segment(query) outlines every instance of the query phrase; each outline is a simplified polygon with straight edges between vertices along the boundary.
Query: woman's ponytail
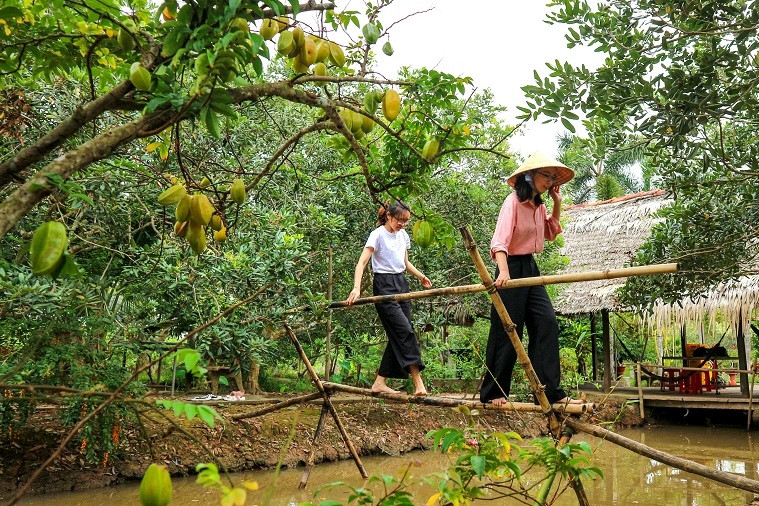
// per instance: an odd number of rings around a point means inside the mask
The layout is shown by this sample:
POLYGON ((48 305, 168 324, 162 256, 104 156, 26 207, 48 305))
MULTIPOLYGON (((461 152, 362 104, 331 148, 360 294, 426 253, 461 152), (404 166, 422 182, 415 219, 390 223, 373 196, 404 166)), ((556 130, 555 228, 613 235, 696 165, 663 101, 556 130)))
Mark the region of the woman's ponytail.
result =
POLYGON ((388 215, 396 217, 407 212, 410 212, 410 208, 406 204, 399 200, 396 200, 391 206, 390 200, 386 200, 380 207, 378 213, 378 226, 384 225, 387 221, 388 215))

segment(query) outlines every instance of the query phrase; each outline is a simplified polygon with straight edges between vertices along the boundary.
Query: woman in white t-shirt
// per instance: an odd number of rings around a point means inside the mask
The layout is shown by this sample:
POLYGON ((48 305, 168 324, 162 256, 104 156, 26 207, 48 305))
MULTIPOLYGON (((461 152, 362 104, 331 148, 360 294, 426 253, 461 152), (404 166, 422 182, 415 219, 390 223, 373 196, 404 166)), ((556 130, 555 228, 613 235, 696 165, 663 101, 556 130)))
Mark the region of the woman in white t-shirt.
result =
MULTIPOLYGON (((350 305, 360 297, 361 282, 365 268, 371 258, 373 275, 373 295, 381 295, 409 293, 409 286, 404 273, 408 271, 420 280, 423 287, 430 288, 433 283, 408 260, 408 250, 410 246, 410 239, 404 228, 410 217, 410 209, 403 203, 397 200, 392 206, 387 201, 379 210, 378 227, 371 232, 356 266, 354 276, 354 286, 345 303, 350 305)), ((420 373, 425 367, 422 361, 420 349, 411 322, 411 306, 409 301, 391 301, 374 304, 388 337, 388 344, 383 355, 375 381, 371 388, 372 392, 400 393, 386 385, 386 378, 412 378, 416 396, 426 395, 427 391, 422 381, 420 373)))

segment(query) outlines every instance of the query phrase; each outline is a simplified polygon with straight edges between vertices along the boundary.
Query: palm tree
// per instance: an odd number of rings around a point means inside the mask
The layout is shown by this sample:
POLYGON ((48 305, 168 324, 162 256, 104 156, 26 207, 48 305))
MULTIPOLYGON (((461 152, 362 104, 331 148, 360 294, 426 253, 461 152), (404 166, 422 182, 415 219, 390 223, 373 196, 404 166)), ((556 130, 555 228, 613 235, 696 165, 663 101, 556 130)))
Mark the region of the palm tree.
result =
POLYGON ((558 160, 575 170, 575 178, 567 184, 567 192, 575 203, 605 200, 629 193, 641 191, 647 185, 637 179, 633 172, 641 167, 645 162, 644 148, 636 139, 626 134, 623 129, 605 120, 595 118, 584 122, 589 134, 587 138, 567 134, 559 137, 559 151, 558 160))

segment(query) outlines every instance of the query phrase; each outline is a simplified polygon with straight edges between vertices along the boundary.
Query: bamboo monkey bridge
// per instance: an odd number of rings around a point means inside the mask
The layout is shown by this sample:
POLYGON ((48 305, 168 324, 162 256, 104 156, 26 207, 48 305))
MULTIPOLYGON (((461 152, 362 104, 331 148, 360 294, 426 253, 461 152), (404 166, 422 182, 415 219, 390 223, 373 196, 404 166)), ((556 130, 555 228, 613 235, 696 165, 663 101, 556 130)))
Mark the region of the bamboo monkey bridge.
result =
MULTIPOLYGON (((318 376, 296 336, 286 324, 285 330, 296 348, 318 392, 291 399, 254 412, 236 414, 233 419, 242 419, 258 416, 299 403, 321 398, 323 402, 321 414, 312 441, 313 446, 319 438, 327 413, 331 415, 362 477, 369 477, 331 401, 332 392, 344 392, 381 398, 393 401, 445 407, 463 405, 478 409, 541 412, 547 417, 550 430, 559 445, 566 445, 576 430, 603 438, 637 453, 682 470, 737 488, 759 494, 759 481, 753 480, 671 455, 628 439, 595 425, 579 421, 578 416, 595 411, 595 405, 591 403, 579 404, 551 405, 548 400, 512 321, 498 293, 468 229, 464 226, 459 230, 481 280, 481 284, 440 288, 401 294, 366 297, 357 300, 351 305, 341 302, 330 303, 328 309, 343 309, 382 302, 408 300, 447 295, 488 292, 493 304, 516 351, 519 363, 523 367, 539 405, 528 403, 509 403, 499 407, 466 400, 428 396, 422 397, 379 392, 323 381, 318 376)), ((544 285, 677 272, 677 264, 662 264, 601 271, 517 279, 507 281, 504 288, 544 285)), ((542 505, 552 485, 554 476, 550 474, 544 482, 537 501, 542 505)), ((589 504, 580 481, 569 483, 575 491, 579 504, 589 504)), ((315 453, 312 450, 299 487, 305 488, 310 471, 314 464, 315 453)))

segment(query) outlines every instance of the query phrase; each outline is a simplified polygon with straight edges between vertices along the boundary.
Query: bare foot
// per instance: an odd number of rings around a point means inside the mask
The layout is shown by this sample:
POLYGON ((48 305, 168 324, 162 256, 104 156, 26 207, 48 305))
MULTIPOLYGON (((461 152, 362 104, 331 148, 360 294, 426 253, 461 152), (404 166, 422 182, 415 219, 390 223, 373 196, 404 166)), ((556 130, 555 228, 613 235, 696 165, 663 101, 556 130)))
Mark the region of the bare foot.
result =
POLYGON ((500 397, 489 401, 489 405, 490 404, 497 407, 503 406, 507 404, 507 399, 504 397, 500 397))
POLYGON ((422 397, 428 395, 428 393, 425 388, 421 390, 418 390, 413 393, 413 396, 420 397, 422 397))
POLYGON ((373 385, 371 389, 372 394, 373 393, 387 393, 396 394, 400 393, 400 391, 392 389, 386 385, 381 386, 377 386, 373 385))
POLYGON ((575 405, 580 404, 584 404, 584 401, 580 399, 573 399, 569 397, 565 397, 555 402, 554 404, 573 404, 575 405))

